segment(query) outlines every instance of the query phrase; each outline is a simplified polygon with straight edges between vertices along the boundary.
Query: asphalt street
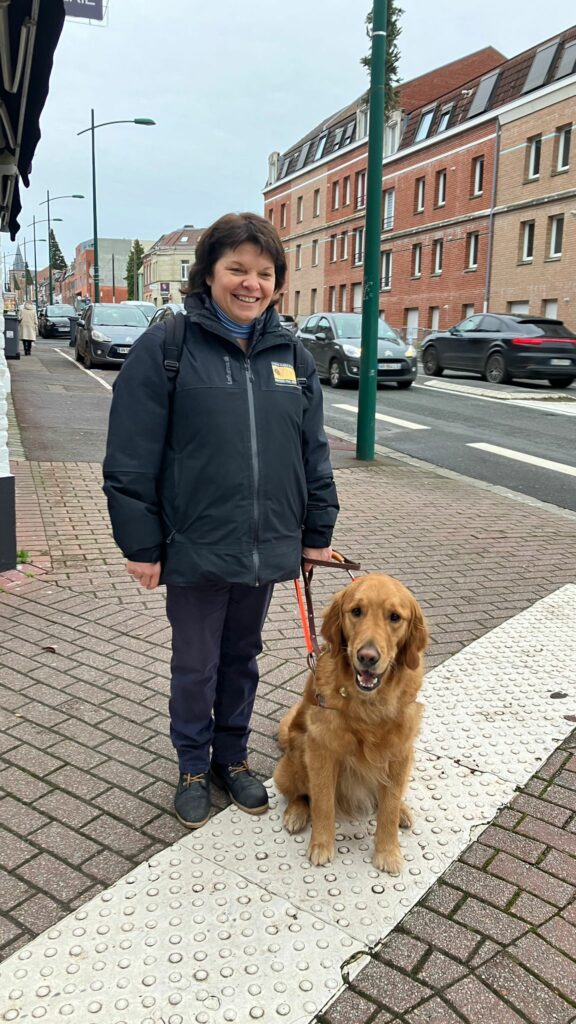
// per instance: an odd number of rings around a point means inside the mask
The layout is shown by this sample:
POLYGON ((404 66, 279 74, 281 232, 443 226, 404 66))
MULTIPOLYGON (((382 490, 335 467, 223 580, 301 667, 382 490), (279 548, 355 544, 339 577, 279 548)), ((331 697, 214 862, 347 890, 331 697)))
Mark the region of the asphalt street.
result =
MULTIPOLYGON (((491 484, 501 486, 559 507, 576 511, 576 386, 561 393, 539 384, 491 385, 476 379, 448 373, 441 378, 429 378, 421 374, 410 391, 401 391, 392 386, 379 389, 377 399, 376 443, 389 449, 491 484)), ((35 345, 33 359, 12 363, 12 372, 28 376, 27 394, 35 398, 22 409, 17 409, 23 430, 27 459, 56 461, 71 459, 92 462, 103 460, 108 412, 113 383, 118 371, 104 367, 89 371, 74 361, 74 351, 64 342, 41 340, 35 345), (55 391, 60 397, 56 408, 53 401, 55 391)), ((354 440, 356 435, 358 391, 352 387, 335 390, 324 386, 326 424, 354 440)))

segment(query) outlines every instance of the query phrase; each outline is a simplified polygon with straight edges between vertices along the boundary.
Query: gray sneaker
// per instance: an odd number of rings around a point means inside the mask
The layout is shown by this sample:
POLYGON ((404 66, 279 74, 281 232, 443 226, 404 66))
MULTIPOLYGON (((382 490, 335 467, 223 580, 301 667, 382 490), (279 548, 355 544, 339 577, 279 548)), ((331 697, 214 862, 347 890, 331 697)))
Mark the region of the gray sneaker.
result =
POLYGON ((174 805, 177 818, 186 828, 195 829, 205 824, 210 815, 211 804, 210 799, 209 776, 208 772, 197 774, 185 773, 181 772, 174 800, 174 805))

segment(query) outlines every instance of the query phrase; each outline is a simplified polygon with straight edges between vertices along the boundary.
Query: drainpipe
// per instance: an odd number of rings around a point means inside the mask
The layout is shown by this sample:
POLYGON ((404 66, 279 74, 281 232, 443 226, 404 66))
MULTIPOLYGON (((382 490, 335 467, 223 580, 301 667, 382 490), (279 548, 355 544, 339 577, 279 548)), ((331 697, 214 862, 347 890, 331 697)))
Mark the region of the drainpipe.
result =
POLYGON ((501 131, 499 119, 496 128, 496 137, 494 154, 493 173, 491 204, 488 227, 488 237, 486 261, 486 273, 483 306, 483 312, 487 312, 489 305, 492 267, 493 245, 495 211, 499 166, 500 144, 501 131))

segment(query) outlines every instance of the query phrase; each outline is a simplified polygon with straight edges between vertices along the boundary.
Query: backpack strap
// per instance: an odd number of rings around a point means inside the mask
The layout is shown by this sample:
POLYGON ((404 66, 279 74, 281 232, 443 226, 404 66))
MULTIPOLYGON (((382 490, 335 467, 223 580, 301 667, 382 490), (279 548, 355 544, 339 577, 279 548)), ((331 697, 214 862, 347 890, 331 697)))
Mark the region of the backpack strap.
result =
POLYGON ((165 371, 169 379, 173 380, 177 377, 179 370, 186 329, 186 318, 185 314, 180 312, 171 317, 166 317, 164 321, 165 325, 165 332, 163 346, 163 363, 165 371))
POLYGON ((298 385, 304 387, 307 382, 307 378, 302 355, 303 351, 303 345, 297 338, 294 351, 294 369, 298 385))

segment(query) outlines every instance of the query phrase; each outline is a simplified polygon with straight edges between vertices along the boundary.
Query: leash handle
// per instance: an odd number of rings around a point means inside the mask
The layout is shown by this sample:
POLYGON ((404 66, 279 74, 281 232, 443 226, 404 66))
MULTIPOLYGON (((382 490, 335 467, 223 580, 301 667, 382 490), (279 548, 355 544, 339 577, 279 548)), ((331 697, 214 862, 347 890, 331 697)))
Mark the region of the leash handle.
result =
POLYGON ((304 582, 304 588, 306 607, 305 612, 299 580, 295 580, 295 586, 302 625, 308 654, 307 659, 311 672, 315 671, 317 659, 320 653, 320 648, 318 643, 311 589, 311 585, 314 567, 340 568, 346 570, 353 581, 355 577, 351 569, 358 570, 361 563, 351 561, 338 552, 333 552, 332 559, 327 560, 308 558, 302 558, 301 569, 304 582), (309 565, 309 570, 305 567, 309 565))

